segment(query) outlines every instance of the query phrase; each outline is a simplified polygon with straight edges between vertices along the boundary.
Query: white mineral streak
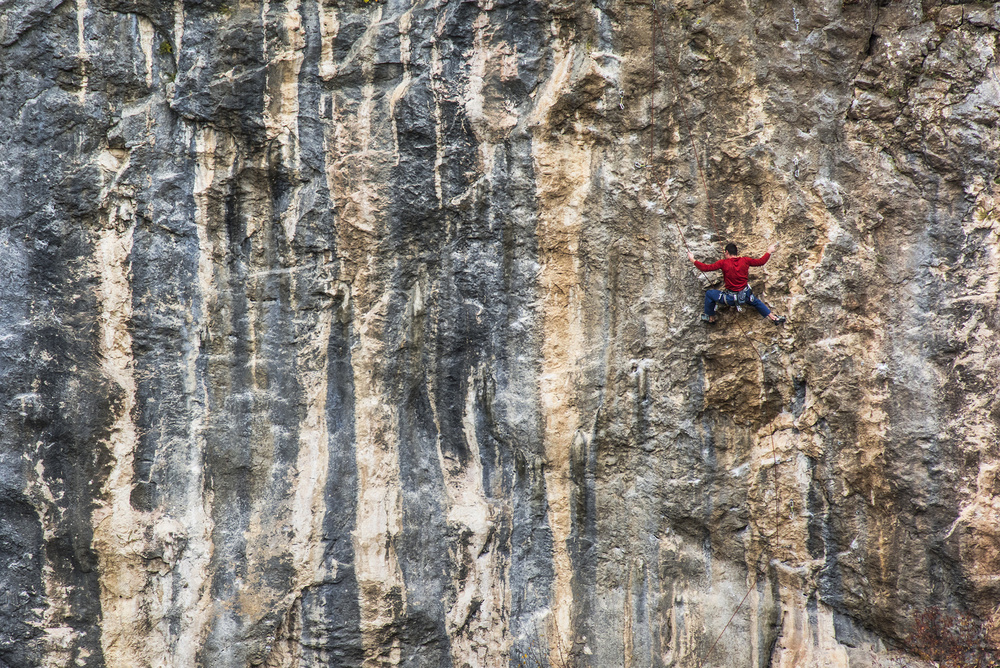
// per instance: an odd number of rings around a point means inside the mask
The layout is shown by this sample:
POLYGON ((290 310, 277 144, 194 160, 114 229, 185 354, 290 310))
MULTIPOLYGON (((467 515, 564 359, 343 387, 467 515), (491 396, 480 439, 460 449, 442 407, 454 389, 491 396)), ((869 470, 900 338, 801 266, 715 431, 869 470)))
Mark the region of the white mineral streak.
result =
POLYGON ((113 456, 113 464, 102 493, 103 504, 93 512, 93 546, 100 563, 101 606, 104 623, 101 638, 105 663, 109 666, 134 666, 165 665, 172 648, 167 614, 172 596, 172 579, 167 576, 174 567, 186 532, 178 522, 167 517, 154 517, 134 510, 130 501, 134 471, 134 454, 139 437, 132 418, 136 395, 131 333, 132 297, 129 275, 135 217, 134 204, 118 185, 118 179, 129 166, 129 156, 120 151, 106 151, 97 158, 102 170, 102 181, 111 181, 101 190, 106 214, 95 237, 94 270, 99 279, 97 291, 100 330, 98 339, 103 372, 121 391, 122 403, 106 446, 113 456))
POLYGON ((406 589, 394 544, 402 529, 402 501, 396 412, 385 387, 381 369, 388 354, 384 329, 390 295, 373 261, 382 224, 378 209, 379 191, 386 181, 381 170, 380 138, 373 135, 373 122, 375 87, 370 83, 373 72, 371 50, 382 7, 372 12, 369 28, 347 59, 359 58, 366 83, 356 107, 347 101, 339 111, 334 99, 334 128, 328 130, 325 139, 328 152, 327 177, 332 198, 338 203, 337 248, 342 260, 341 279, 350 284, 356 342, 351 355, 355 390, 355 446, 358 493, 353 539, 365 668, 400 664, 401 657, 400 640, 392 634, 392 626, 406 610, 406 589))
POLYGON ((323 555, 322 524, 326 507, 324 495, 329 465, 328 428, 326 419, 328 363, 327 353, 333 314, 333 308, 324 308, 297 355, 298 376, 306 400, 306 415, 299 434, 299 449, 296 467, 298 479, 295 486, 291 512, 293 536, 292 543, 289 547, 298 578, 297 594, 321 576, 323 555))
POLYGON ((184 6, 184 0, 174 0, 174 43, 173 45, 175 62, 179 62, 182 45, 182 41, 184 30, 185 15, 184 6))
POLYGON ((454 604, 447 612, 446 623, 454 664, 476 668, 488 668, 505 664, 510 648, 510 639, 506 631, 509 617, 510 595, 507 577, 508 565, 499 552, 489 545, 494 529, 494 512, 484 490, 481 457, 475 423, 477 393, 482 382, 481 372, 472 370, 467 381, 468 388, 463 415, 463 429, 469 453, 465 464, 445 455, 438 440, 438 456, 445 483, 447 507, 447 520, 453 535, 464 535, 465 554, 459 557, 468 568, 459 569, 466 577, 455 583, 457 592, 454 604))
POLYGON ((481 12, 475 22, 474 48, 469 61, 469 82, 467 91, 464 101, 465 110, 478 136, 487 137, 488 133, 484 132, 485 128, 483 89, 488 63, 491 55, 489 47, 485 42, 485 33, 489 26, 489 13, 481 12))
POLYGON ((570 87, 577 50, 575 45, 559 41, 554 45, 552 74, 538 95, 531 123, 537 130, 533 147, 539 213, 538 240, 540 272, 538 280, 541 292, 544 323, 540 385, 541 408, 544 419, 545 478, 550 525, 553 538, 554 581, 552 595, 552 616, 548 636, 551 661, 559 661, 572 645, 571 614, 573 604, 572 569, 568 543, 572 530, 571 508, 570 450, 575 435, 583 422, 575 403, 574 378, 585 355, 579 246, 584 216, 583 206, 590 189, 593 154, 589 143, 577 137, 566 141, 550 140, 547 112, 570 87))
MULTIPOLYGON (((299 116, 299 76, 304 56, 305 37, 299 12, 299 2, 286 2, 281 29, 282 39, 276 53, 269 53, 266 35, 264 42, 264 53, 268 62, 264 98, 264 121, 269 140, 277 139, 280 149, 280 159, 296 184, 300 183, 299 174, 300 161, 298 120, 299 116)), ((296 185, 293 189, 289 204, 280 215, 287 242, 291 243, 295 235, 302 186, 296 185)), ((262 21, 266 27, 269 3, 265 2, 262 7, 262 21)))
MULTIPOLYGON (((116 348, 124 342, 117 340, 120 335, 130 338, 128 331, 120 326, 128 319, 113 312, 115 304, 121 302, 131 309, 131 295, 114 294, 122 277, 127 275, 127 267, 123 266, 132 242, 132 230, 129 226, 120 236, 112 230, 102 233, 97 241, 96 271, 100 277, 98 295, 102 310, 99 344, 103 353, 106 347, 116 348), (120 263, 104 275, 102 265, 116 260, 120 263), (100 257, 101 252, 112 255, 107 261, 100 257), (116 241, 122 248, 115 248, 116 241)), ((76 631, 65 622, 73 616, 73 606, 70 598, 71 588, 63 583, 43 550, 42 585, 45 589, 46 607, 42 612, 41 627, 44 631, 42 646, 44 666, 55 668, 70 668, 82 656, 73 648, 80 640, 76 631)), ((128 353, 132 350, 130 344, 125 350, 115 349, 116 359, 106 359, 104 370, 112 379, 122 382, 123 397, 123 412, 114 427, 110 445, 116 458, 120 457, 111 473, 112 479, 119 470, 119 462, 131 469, 130 452, 122 454, 134 432, 127 408, 134 402, 134 381, 130 376, 128 353)), ((44 538, 47 542, 60 540, 57 531, 61 518, 57 500, 47 482, 48 478, 41 457, 36 456, 27 490, 39 512, 44 538)), ((109 513, 106 507, 96 509, 91 518, 94 523, 94 545, 102 569, 107 566, 102 557, 102 539, 109 532, 106 521, 109 513)), ((102 603, 106 593, 105 579, 102 575, 102 603)), ((31 386, 32 393, 37 392, 39 381, 35 380, 31 386)), ((40 450, 45 444, 39 441, 33 445, 40 450)), ((130 481, 126 481, 126 489, 130 489, 130 481)), ((109 493, 107 485, 103 492, 109 493)))
POLYGON ((317 2, 317 9, 319 16, 321 47, 320 59, 318 67, 320 77, 324 80, 328 80, 336 74, 337 69, 333 52, 333 42, 339 32, 338 7, 317 2))
MULTIPOLYGON (((627 600, 623 606, 622 635, 623 653, 623 663, 625 666, 634 665, 633 646, 633 636, 634 630, 632 616, 633 607, 627 600)), ((625 589, 624 590, 626 597, 630 597, 633 590, 633 569, 629 566, 625 589)))
POLYGON ((202 299, 202 325, 207 327, 207 320, 210 305, 215 301, 217 294, 214 277, 214 246, 209 235, 210 219, 209 221, 210 190, 214 183, 216 172, 216 151, 219 138, 215 129, 208 125, 197 132, 195 139, 195 156, 196 160, 193 191, 196 207, 195 224, 199 245, 198 282, 202 299))
POLYGON ((151 619, 147 595, 148 575, 143 567, 143 557, 148 519, 133 510, 130 501, 133 473, 133 456, 137 443, 137 432, 132 417, 136 394, 131 336, 129 326, 132 310, 132 295, 128 275, 134 220, 129 202, 122 201, 120 220, 118 203, 112 200, 106 221, 95 237, 94 271, 99 278, 98 293, 100 332, 98 338, 103 372, 122 392, 122 402, 107 445, 113 456, 113 466, 103 489, 104 503, 91 515, 94 526, 93 543, 100 564, 101 606, 104 623, 101 639, 107 665, 144 666, 143 649, 148 646, 154 654, 166 655, 169 646, 155 619, 151 619), (151 626, 151 632, 139 637, 132 633, 139 619, 151 626))
POLYGON ((369 308, 356 321, 359 343, 354 361, 354 380, 356 391, 356 459, 359 493, 354 541, 356 571, 359 587, 362 639, 365 650, 365 666, 384 666, 383 657, 387 658, 391 665, 398 665, 400 657, 398 638, 386 647, 384 635, 405 605, 405 586, 393 543, 401 531, 402 514, 397 435, 398 431, 394 409, 385 392, 378 370, 385 355, 382 328, 388 306, 388 292, 372 304, 363 279, 355 288, 356 308, 369 308))
POLYGON ((491 26, 488 13, 483 11, 474 23, 475 30, 474 45, 469 64, 469 84, 463 101, 466 113, 478 138, 484 142, 496 142, 517 125, 518 116, 512 102, 488 89, 487 78, 506 80, 517 77, 517 60, 514 48, 505 42, 489 43, 497 27, 491 26))
POLYGON ((166 577, 174 567, 186 533, 181 525, 168 517, 154 517, 133 510, 130 499, 138 434, 132 418, 136 395, 131 333, 132 295, 129 277, 135 214, 133 201, 118 186, 118 179, 129 166, 129 156, 118 151, 106 151, 98 157, 103 181, 111 181, 102 190, 101 197, 106 213, 95 239, 94 271, 99 278, 97 292, 100 330, 98 339, 103 372, 121 391, 122 403, 107 444, 113 458, 113 464, 102 493, 103 504, 93 512, 93 546, 100 564, 101 605, 103 621, 101 640, 105 663, 109 666, 139 666, 164 665, 172 650, 167 612, 172 595, 172 578, 166 577))
MULTIPOLYGON (((322 308, 314 316, 312 311, 301 310, 295 298, 302 291, 292 288, 292 312, 307 314, 316 321, 302 324, 309 329, 296 356, 297 377, 305 399, 305 419, 299 430, 299 446, 296 467, 297 477, 290 510, 292 541, 286 548, 291 556, 298 579, 291 596, 298 597, 302 589, 313 584, 321 575, 323 555, 322 524, 326 507, 324 495, 329 464, 328 439, 329 435, 326 418, 328 378, 328 348, 333 316, 333 308, 322 308)), ((275 104, 276 97, 271 97, 265 113, 265 123, 270 131, 276 131, 282 146, 281 158, 286 168, 295 175, 299 172, 298 101, 298 79, 301 67, 304 39, 297 3, 288 3, 283 21, 284 39, 283 49, 270 60, 267 89, 280 93, 280 104, 275 104)), ((300 187, 296 186, 293 197, 282 217, 289 245, 299 216, 300 187)), ((317 278, 310 271, 293 274, 293 280, 312 282, 317 278)), ((291 262, 294 267, 300 266, 300 261, 293 257, 291 262)), ((332 277, 323 276, 321 280, 332 281, 332 277)), ((315 270, 324 271, 322 265, 315 270)))
MULTIPOLYGON (((62 583, 49 559, 44 559, 42 569, 42 584, 45 590, 46 606, 42 614, 41 626, 44 630, 43 650, 45 666, 55 668, 68 668, 72 661, 72 646, 78 639, 73 629, 63 624, 71 613, 69 597, 71 590, 62 583)), ((57 530, 58 517, 50 517, 60 512, 53 493, 47 482, 48 478, 41 457, 36 455, 29 479, 28 491, 39 514, 44 533, 44 540, 53 541, 58 539, 57 530)), ((34 444, 35 450, 40 450, 45 445, 41 440, 34 444)), ((37 380, 31 390, 37 391, 37 380)))
POLYGON ((359 342, 353 360, 356 406, 356 460, 359 494, 354 535, 355 567, 359 588, 362 640, 365 651, 365 666, 383 666, 386 658, 391 665, 398 665, 400 658, 399 640, 394 638, 386 647, 385 633, 405 608, 405 587, 394 544, 401 531, 402 513, 397 434, 398 430, 394 409, 386 394, 378 371, 386 353, 382 333, 389 297, 387 292, 373 301, 367 273, 361 273, 354 287, 355 308, 362 312, 355 321, 359 342))
POLYGON ((670 625, 670 637, 664 639, 663 643, 667 650, 663 658, 664 665, 683 665, 683 659, 697 649, 700 638, 698 631, 703 621, 698 611, 698 606, 693 604, 698 600, 698 592, 676 584, 671 584, 669 621, 670 625), (690 594, 693 600, 687 599, 690 594))
POLYGON ((79 60, 83 73, 80 88, 77 93, 80 104, 84 104, 86 96, 89 78, 87 73, 89 69, 89 56, 86 48, 85 25, 85 19, 87 11, 87 0, 77 0, 76 5, 77 38, 78 46, 77 56, 79 60))
POLYGON ((399 20, 400 46, 400 58, 403 68, 403 76, 400 82, 393 90, 389 97, 389 114, 392 125, 392 134, 394 147, 395 165, 399 164, 400 159, 396 113, 396 106, 407 92, 412 82, 411 65, 411 47, 409 33, 413 8, 402 14, 399 20))
MULTIPOLYGON (((267 606, 292 611, 285 621, 295 620, 302 590, 324 579, 322 525, 326 509, 325 494, 329 457, 326 413, 327 395, 328 345, 334 310, 326 308, 319 311, 301 310, 294 296, 300 290, 292 288, 292 311, 304 314, 300 326, 308 329, 295 355, 297 376, 305 401, 305 418, 299 426, 297 456, 290 497, 276 510, 273 499, 261 498, 255 503, 247 534, 247 562, 259 565, 248 578, 247 589, 260 602, 267 606), (290 591, 275 588, 267 575, 270 560, 289 558, 295 575, 290 591)), ((267 667, 297 666, 303 645, 280 636, 267 660, 267 667)), ((316 277, 292 278, 312 282, 316 277)))
POLYGON ((445 6, 441 6, 436 22, 434 33, 431 39, 431 85, 434 98, 434 111, 436 146, 436 154, 434 166, 434 173, 435 189, 439 208, 443 208, 443 191, 441 171, 446 151, 442 131, 442 111, 440 102, 441 96, 446 94, 446 88, 443 79, 444 66, 438 41, 442 35, 447 24, 447 14, 445 6))
MULTIPOLYGON (((490 25, 488 12, 482 11, 475 22, 475 44, 470 60, 468 85, 463 98, 465 111, 478 142, 480 159, 479 172, 483 176, 467 188, 465 192, 452 198, 451 204, 456 205, 468 197, 475 196, 482 178, 492 183, 494 175, 495 158, 499 143, 508 136, 520 119, 513 102, 505 98, 495 87, 497 80, 505 81, 518 77, 516 48, 505 42, 490 43, 497 28, 490 25), (488 87, 486 83, 488 79, 494 82, 494 88, 488 87)), ((436 165, 439 169, 443 156, 443 152, 439 151, 436 165)), ((438 189, 440 198, 440 169, 436 170, 438 189)))
MULTIPOLYGON (((206 401, 194 401, 206 391, 200 384, 199 359, 202 337, 208 335, 210 307, 218 298, 213 266, 214 246, 209 236, 210 191, 216 178, 217 151, 231 148, 226 137, 221 140, 214 129, 207 127, 198 131, 195 137, 195 168, 193 190, 195 206, 195 223, 199 252, 197 276, 200 300, 193 313, 194 320, 185 361, 185 394, 192 398, 192 419, 188 442, 184 447, 189 456, 183 503, 174 505, 183 509, 183 515, 177 518, 187 534, 187 546, 176 567, 177 577, 185 585, 173 595, 176 609, 184 612, 171 657, 173 666, 196 665, 198 654, 202 646, 212 603, 211 593, 206 586, 209 580, 208 566, 211 560, 213 523, 211 519, 212 495, 205 484, 203 458, 207 446, 203 428, 208 419, 208 406, 206 401)), ((231 176, 227 170, 222 178, 231 176)))
POLYGON ((146 84, 151 87, 153 82, 153 41, 155 34, 154 28, 151 22, 146 18, 138 15, 137 19, 141 48, 143 53, 146 70, 146 84))
POLYGON ((754 578, 747 584, 752 588, 747 599, 749 618, 749 631, 747 635, 750 645, 750 654, 751 662, 749 668, 765 668, 761 664, 761 642, 765 620, 761 617, 763 601, 754 578))
POLYGON ((837 641, 834 628, 834 612, 822 602, 812 601, 813 610, 809 610, 810 600, 802 591, 808 590, 808 583, 802 580, 802 572, 778 568, 778 578, 782 601, 782 616, 781 633, 770 664, 776 668, 850 668, 846 648, 837 641))
MULTIPOLYGON (((320 76, 323 80, 329 80, 336 73, 333 51, 333 42, 339 31, 338 8, 317 3, 320 30, 321 50, 318 68, 320 76)), ((346 138, 343 126, 338 123, 324 124, 323 149, 328 159, 324 161, 327 190, 333 200, 337 194, 337 180, 338 162, 331 158, 336 155, 344 155, 343 151, 347 150, 346 138)), ((331 118, 339 118, 336 94, 324 95, 320 96, 318 115, 320 119, 331 118)))

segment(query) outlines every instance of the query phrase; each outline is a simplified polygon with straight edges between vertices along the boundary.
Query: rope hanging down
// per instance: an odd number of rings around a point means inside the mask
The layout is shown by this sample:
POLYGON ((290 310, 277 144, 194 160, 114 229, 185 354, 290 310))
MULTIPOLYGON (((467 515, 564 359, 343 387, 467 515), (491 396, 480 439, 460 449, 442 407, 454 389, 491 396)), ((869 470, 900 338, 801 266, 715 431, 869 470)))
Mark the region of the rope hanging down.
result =
MULTIPOLYGON (((649 158, 646 166, 652 170, 656 131, 654 98, 657 82, 657 31, 663 39, 664 44, 668 44, 655 0, 652 4, 651 40, 652 48, 651 58, 652 76, 652 86, 650 92, 650 138, 649 158)), ((721 240, 722 236, 715 214, 705 171, 702 165, 693 132, 689 124, 687 129, 693 157, 703 187, 711 221, 717 237, 721 240)), ((784 523, 784 517, 781 511, 781 497, 778 471, 779 461, 774 443, 774 430, 770 429, 769 436, 774 475, 775 503, 775 538, 780 538, 780 531, 784 523)), ((766 575, 757 566, 755 570, 756 580, 748 589, 719 634, 703 658, 702 662, 707 662, 721 639, 761 578, 766 575)), ((761 402, 762 423, 766 416, 765 392, 763 386, 766 370, 764 358, 742 324, 737 320, 738 325, 744 338, 761 364, 762 397, 761 402)), ((680 101, 679 90, 676 79, 675 69, 669 70, 675 105, 680 101)), ((671 199, 660 184, 658 188, 665 207, 670 207, 671 199)), ((690 252, 683 230, 675 218, 678 234, 685 249, 690 252)), ((683 116, 678 114, 679 126, 683 116)), ((653 178, 648 180, 652 187, 653 178)))

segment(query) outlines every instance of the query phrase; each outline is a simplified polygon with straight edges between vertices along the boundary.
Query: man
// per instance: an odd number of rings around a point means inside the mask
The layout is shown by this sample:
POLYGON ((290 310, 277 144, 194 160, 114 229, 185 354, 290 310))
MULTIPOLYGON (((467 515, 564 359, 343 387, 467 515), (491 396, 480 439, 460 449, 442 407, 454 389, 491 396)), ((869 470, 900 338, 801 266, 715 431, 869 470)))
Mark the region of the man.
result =
POLYGON ((763 266, 777 247, 777 244, 772 244, 761 258, 737 257, 738 249, 734 243, 730 243, 725 247, 724 258, 712 264, 698 262, 689 250, 688 259, 702 272, 722 270, 726 291, 710 290, 706 291, 704 311, 700 319, 711 324, 716 321, 715 309, 717 302, 728 306, 748 304, 754 307, 761 315, 770 319, 775 326, 783 325, 786 321, 785 316, 778 317, 773 314, 768 307, 753 294, 748 285, 749 266, 763 266))

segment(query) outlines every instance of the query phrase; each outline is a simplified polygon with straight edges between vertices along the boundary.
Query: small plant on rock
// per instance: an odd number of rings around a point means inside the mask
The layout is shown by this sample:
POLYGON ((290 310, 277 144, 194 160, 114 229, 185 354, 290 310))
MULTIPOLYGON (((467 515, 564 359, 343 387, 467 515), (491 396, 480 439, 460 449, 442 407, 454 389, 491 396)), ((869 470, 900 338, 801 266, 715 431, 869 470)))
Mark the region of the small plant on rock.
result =
POLYGON ((557 641, 555 657, 551 656, 546 636, 536 622, 534 628, 534 632, 530 637, 526 638, 524 643, 512 650, 515 654, 518 668, 572 668, 576 664, 571 660, 570 653, 564 648, 562 643, 557 641))
POLYGON ((967 614, 946 612, 936 608, 931 608, 917 614, 914 619, 913 628, 906 640, 909 649, 922 659, 935 662, 942 668, 1000 668, 1000 615, 995 614, 985 622, 967 614))

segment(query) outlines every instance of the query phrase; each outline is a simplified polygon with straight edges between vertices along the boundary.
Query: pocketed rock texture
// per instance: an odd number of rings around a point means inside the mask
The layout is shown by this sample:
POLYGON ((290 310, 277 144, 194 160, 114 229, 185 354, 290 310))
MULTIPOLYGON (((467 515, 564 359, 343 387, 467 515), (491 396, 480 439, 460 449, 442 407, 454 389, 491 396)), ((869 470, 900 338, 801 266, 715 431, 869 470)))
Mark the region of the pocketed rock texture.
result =
POLYGON ((916 666, 928 647, 915 622, 930 612, 995 632, 1000 591, 1000 365, 999 6, 908 1, 464 0, 0 0, 0 667, 587 666, 916 666), (713 328, 699 322, 703 291, 719 274, 701 275, 684 256, 713 261, 730 240, 751 256, 781 246, 750 284, 789 324, 777 329, 750 312, 727 309, 713 328))

